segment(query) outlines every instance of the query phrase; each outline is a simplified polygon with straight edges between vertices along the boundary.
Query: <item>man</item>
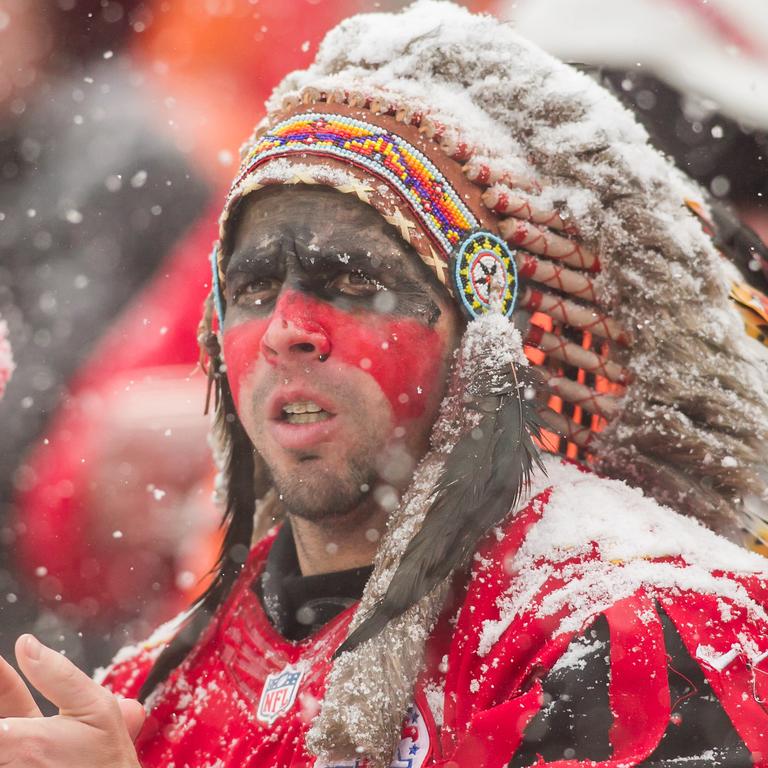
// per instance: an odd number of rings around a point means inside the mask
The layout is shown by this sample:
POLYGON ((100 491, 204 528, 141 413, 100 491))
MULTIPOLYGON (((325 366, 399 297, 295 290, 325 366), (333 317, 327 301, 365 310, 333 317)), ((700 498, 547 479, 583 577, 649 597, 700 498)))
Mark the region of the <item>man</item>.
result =
MULTIPOLYGON (((765 765, 768 760, 768 715, 763 707, 768 646, 765 561, 620 481, 600 478, 582 465, 537 456, 536 441, 647 488, 657 497, 726 531, 763 525, 768 421, 762 345, 747 336, 727 297, 728 270, 685 201, 697 192, 651 149, 632 119, 592 82, 534 49, 497 22, 440 2, 419 2, 403 14, 356 16, 328 36, 312 68, 289 76, 268 105, 268 117, 252 137, 225 207, 202 334, 218 396, 216 439, 228 528, 217 579, 194 611, 141 646, 124 652, 103 678, 112 692, 144 698, 149 712, 133 751, 127 740, 141 726, 134 702, 116 702, 72 672, 63 686, 64 661, 24 637, 19 662, 66 710, 57 725, 69 750, 85 720, 78 763, 125 766, 297 766, 765 765), (52 672, 43 681, 29 650, 52 672)), ((0 730, 0 742, 18 762, 24 746, 0 730)), ((57 752, 40 726, 34 731, 47 756, 57 752)), ((7 686, 23 711, 22 685, 10 679, 7 686)), ((745 306, 761 297, 740 285, 745 306)), ((35 726, 16 719, 10 726, 28 734, 35 726)))

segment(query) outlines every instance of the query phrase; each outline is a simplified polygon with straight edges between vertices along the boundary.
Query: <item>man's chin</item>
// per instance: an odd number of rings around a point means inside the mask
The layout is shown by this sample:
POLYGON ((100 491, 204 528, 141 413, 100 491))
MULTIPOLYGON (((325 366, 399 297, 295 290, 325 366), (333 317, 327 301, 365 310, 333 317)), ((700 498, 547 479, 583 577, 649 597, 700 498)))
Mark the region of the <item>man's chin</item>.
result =
POLYGON ((361 506, 369 494, 373 484, 371 478, 340 478, 323 472, 321 477, 306 476, 299 478, 297 474, 290 477, 275 477, 275 485, 281 501, 287 513, 312 522, 320 522, 345 517, 361 506))
POLYGON ((353 496, 334 492, 325 496, 300 492, 282 492, 280 496, 287 514, 315 523, 329 522, 347 517, 360 507, 367 495, 359 491, 353 496))

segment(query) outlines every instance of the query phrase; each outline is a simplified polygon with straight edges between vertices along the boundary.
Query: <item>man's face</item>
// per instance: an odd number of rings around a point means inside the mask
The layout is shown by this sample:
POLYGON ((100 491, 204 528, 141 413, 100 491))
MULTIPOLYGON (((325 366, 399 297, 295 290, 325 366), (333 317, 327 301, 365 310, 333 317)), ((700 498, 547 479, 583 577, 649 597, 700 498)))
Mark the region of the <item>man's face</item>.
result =
POLYGON ((266 189, 246 199, 236 223, 225 281, 226 311, 223 344, 227 376, 241 423, 270 470, 283 502, 291 513, 317 521, 349 512, 378 487, 407 485, 416 463, 427 450, 429 433, 445 390, 449 365, 461 330, 456 306, 411 249, 374 209, 352 197, 324 187, 285 186, 266 189))

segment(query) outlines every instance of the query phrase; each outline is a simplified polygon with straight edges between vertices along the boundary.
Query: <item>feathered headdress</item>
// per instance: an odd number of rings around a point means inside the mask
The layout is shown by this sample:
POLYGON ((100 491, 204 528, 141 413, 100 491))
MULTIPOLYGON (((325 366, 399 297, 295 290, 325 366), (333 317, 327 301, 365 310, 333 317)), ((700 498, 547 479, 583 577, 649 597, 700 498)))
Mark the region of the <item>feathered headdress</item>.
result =
MULTIPOLYGON (((322 707, 307 740, 317 755, 365 754, 376 764, 386 764, 423 659, 424 644, 444 603, 452 575, 466 564, 479 538, 514 509, 537 462, 537 443, 642 486, 661 501, 700 517, 716 528, 762 530, 767 508, 765 468, 768 464, 768 401, 765 364, 728 301, 729 281, 718 252, 685 201, 700 198, 699 191, 648 144, 646 134, 616 100, 587 77, 551 58, 490 17, 475 16, 450 3, 422 0, 400 14, 369 14, 348 19, 327 36, 311 68, 288 75, 268 104, 268 114, 244 148, 243 161, 221 217, 221 239, 213 255, 214 290, 201 334, 211 355, 211 379, 219 384, 220 455, 226 459, 227 509, 232 522, 219 578, 203 601, 199 625, 236 578, 237 564, 229 561, 234 539, 251 536, 254 498, 272 498, 257 453, 246 447, 219 364, 214 317, 226 311, 221 292, 231 216, 245 196, 271 184, 322 184, 372 205, 413 248, 467 313, 467 329, 427 454, 390 521, 348 638, 337 654, 322 707), (235 483, 259 490, 238 495, 235 483)), ((275 503, 267 503, 265 515, 275 515, 275 503)))

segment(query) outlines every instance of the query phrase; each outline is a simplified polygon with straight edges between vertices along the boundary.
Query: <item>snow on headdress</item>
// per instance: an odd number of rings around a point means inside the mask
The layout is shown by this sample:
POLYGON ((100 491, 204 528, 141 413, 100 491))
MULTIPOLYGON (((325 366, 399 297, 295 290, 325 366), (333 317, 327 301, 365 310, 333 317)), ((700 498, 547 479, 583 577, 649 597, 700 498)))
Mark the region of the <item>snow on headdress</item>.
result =
MULTIPOLYGON (((423 660, 423 645, 444 603, 448 578, 442 578, 407 609, 383 622, 375 610, 391 592, 398 570, 418 546, 420 530, 446 487, 440 483, 459 447, 456 436, 469 434, 489 412, 461 406, 467 392, 479 403, 508 392, 509 381, 497 381, 482 363, 507 354, 511 363, 541 376, 538 398, 544 445, 644 488, 662 502, 699 517, 720 531, 742 527, 759 533, 767 511, 765 468, 768 464, 768 400, 765 365, 728 299, 728 281, 718 252, 685 202, 702 197, 698 189, 648 144, 645 132, 616 100, 586 76, 546 55, 497 21, 436 0, 421 0, 400 14, 366 14, 346 20, 327 36, 312 67, 288 75, 268 103, 268 115, 245 146, 243 162, 221 219, 221 241, 213 256, 214 294, 220 317, 225 311, 221 291, 231 215, 244 196, 270 184, 324 184, 373 205, 406 239, 471 317, 448 395, 432 434, 432 447, 391 519, 353 625, 353 635, 375 615, 378 632, 336 659, 320 714, 307 741, 317 754, 338 756, 359 750, 379 765, 385 762, 423 660), (519 329, 530 366, 515 357, 519 329), (514 305, 514 325, 504 318, 514 305)), ((230 464, 237 452, 227 445, 230 464)))

